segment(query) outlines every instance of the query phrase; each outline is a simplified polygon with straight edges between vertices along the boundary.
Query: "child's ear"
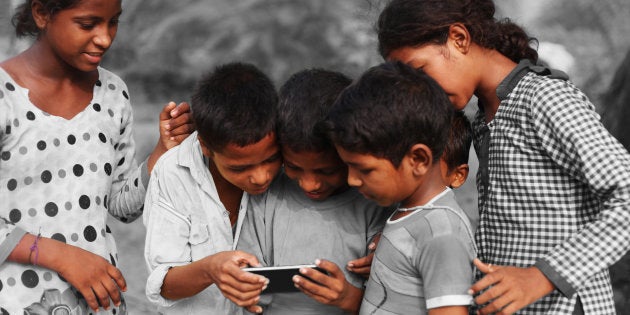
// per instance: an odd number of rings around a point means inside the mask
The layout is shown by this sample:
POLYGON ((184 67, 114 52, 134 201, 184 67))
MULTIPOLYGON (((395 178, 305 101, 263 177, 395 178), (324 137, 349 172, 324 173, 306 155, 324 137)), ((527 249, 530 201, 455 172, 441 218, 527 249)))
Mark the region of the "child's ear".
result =
POLYGON ((433 164, 433 157, 432 152, 429 147, 423 144, 419 143, 412 146, 408 152, 407 157, 408 157, 412 167, 412 171, 415 176, 422 176, 427 173, 429 169, 433 164))
POLYGON ((208 158, 212 158, 213 156, 213 151, 208 148, 210 147, 208 147, 200 136, 201 135, 197 135, 200 145, 203 155, 207 157, 208 158))
POLYGON ((455 23, 449 26, 448 38, 447 41, 450 41, 457 50, 464 54, 468 53, 470 48, 471 40, 470 34, 465 25, 461 23, 455 23))
POLYGON ((450 187, 454 189, 461 187, 465 182, 468 176, 469 172, 469 165, 467 164, 460 164, 462 165, 458 165, 451 173, 451 177, 450 175, 451 180, 450 187))
POLYGON ((45 29, 50 17, 50 15, 46 10, 44 6, 40 1, 36 0, 34 0, 31 4, 31 11, 33 19, 38 29, 43 30, 45 29))

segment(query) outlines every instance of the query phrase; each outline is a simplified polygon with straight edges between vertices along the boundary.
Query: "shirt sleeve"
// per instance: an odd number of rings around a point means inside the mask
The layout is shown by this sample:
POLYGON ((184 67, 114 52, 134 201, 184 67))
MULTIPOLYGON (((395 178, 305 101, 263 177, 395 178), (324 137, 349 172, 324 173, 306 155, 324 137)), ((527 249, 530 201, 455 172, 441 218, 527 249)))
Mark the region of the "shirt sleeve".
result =
POLYGON ((606 269, 624 255, 630 247, 630 157, 625 149, 605 128, 600 122, 594 107, 586 97, 569 82, 554 79, 551 84, 543 87, 532 101, 532 120, 543 147, 551 159, 561 167, 570 178, 583 184, 587 194, 594 196, 587 209, 568 209, 572 211, 582 211, 580 219, 592 218, 583 227, 539 260, 536 264, 564 295, 570 296, 593 275, 606 269))
POLYGON ((19 227, 6 223, 5 218, 0 218, 0 264, 4 263, 13 250, 27 232, 19 227))
MULTIPOLYGON (((116 153, 113 163, 113 180, 108 209, 109 213, 120 221, 128 223, 133 221, 139 217, 143 212, 144 202, 146 191, 145 184, 148 177, 148 169, 145 161, 138 167, 135 158, 136 145, 133 136, 133 116, 131 106, 128 97, 123 97, 121 101, 125 102, 122 115, 120 129, 120 136, 114 146, 116 153)), ((126 91, 127 89, 126 85, 122 82, 118 84, 126 91)))
POLYGON ((472 301, 472 296, 466 293, 472 284, 473 275, 472 262, 472 258, 469 253, 470 251, 458 237, 452 233, 446 233, 433 238, 426 242, 420 253, 420 259, 419 268, 424 284, 424 289, 426 300, 427 309, 449 306, 470 305, 472 301))
MULTIPOLYGON (((191 224, 187 217, 175 211, 171 202, 165 197, 158 173, 153 176, 149 183, 146 199, 146 213, 143 218, 146 229, 146 235, 144 255, 149 272, 145 290, 148 300, 159 306, 168 307, 178 302, 161 297, 161 288, 165 277, 171 267, 189 264, 192 260, 191 248, 189 242, 191 224)), ((153 172, 160 172, 156 167, 153 172)))

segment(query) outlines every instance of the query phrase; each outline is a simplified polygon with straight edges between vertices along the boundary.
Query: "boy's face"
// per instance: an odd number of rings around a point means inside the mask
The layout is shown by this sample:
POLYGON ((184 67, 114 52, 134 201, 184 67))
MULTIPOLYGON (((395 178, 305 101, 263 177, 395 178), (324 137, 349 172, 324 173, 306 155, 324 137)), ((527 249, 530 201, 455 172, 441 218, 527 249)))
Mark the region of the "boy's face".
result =
POLYGON ((300 187, 308 198, 315 200, 323 200, 337 193, 345 191, 348 187, 346 179, 347 175, 347 167, 334 150, 328 150, 321 152, 314 152, 306 151, 296 152, 283 145, 282 152, 284 162, 286 175, 293 180, 297 181, 300 187))
POLYGON ((203 141, 200 139, 203 154, 213 161, 220 174, 229 182, 233 185, 250 194, 255 195, 265 192, 273 179, 277 174, 282 163, 279 147, 276 141, 276 135, 272 132, 254 144, 248 145, 242 147, 231 143, 227 145, 220 151, 212 151, 204 145, 203 141))
POLYGON ((367 154, 363 154, 347 151, 337 145, 337 150, 340 157, 348 166, 348 177, 347 181, 350 186, 355 187, 367 198, 373 200, 382 206, 389 206, 398 202, 403 201, 409 196, 413 194, 413 187, 416 187, 412 176, 410 176, 411 170, 403 163, 397 168, 387 159, 367 154))

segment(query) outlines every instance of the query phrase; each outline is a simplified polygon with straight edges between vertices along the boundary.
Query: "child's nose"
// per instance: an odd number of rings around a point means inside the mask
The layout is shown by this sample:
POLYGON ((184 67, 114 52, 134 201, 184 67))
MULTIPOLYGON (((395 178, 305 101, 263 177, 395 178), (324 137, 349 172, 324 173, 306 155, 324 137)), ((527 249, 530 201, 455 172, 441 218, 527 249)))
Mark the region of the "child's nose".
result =
POLYGON ((268 169, 264 167, 258 167, 254 169, 254 170, 250 175, 249 179, 251 184, 256 185, 262 186, 266 184, 270 181, 271 178, 270 173, 268 169))
POLYGON ((113 41, 113 39, 115 35, 111 34, 109 29, 107 28, 99 28, 97 33, 94 37, 93 40, 96 45, 102 48, 106 49, 110 47, 113 41))
POLYGON ((316 178, 315 176, 306 175, 302 177, 301 177, 299 181, 300 187, 301 187, 303 191, 310 192, 315 192, 321 189, 321 181, 316 178))
POLYGON ((351 172, 348 173, 347 181, 349 186, 353 187, 357 187, 361 186, 362 183, 360 179, 351 172))

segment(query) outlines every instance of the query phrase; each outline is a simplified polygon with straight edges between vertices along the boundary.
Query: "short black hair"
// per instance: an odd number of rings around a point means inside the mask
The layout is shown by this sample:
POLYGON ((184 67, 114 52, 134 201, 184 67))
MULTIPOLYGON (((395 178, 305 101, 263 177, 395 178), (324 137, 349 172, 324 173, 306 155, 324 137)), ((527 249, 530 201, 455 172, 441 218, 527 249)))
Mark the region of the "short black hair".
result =
POLYGON ((283 85, 279 91, 278 119, 277 126, 279 143, 296 152, 322 152, 328 150, 334 150, 334 147, 325 134, 315 127, 317 123, 325 119, 334 102, 343 89, 353 81, 340 72, 331 71, 322 69, 306 69, 293 74, 283 85))
POLYGON ((191 99, 191 107, 193 122, 200 137, 209 148, 216 151, 221 151, 226 145, 231 143, 241 146, 249 145, 257 142, 275 130, 278 96, 273 83, 265 74, 252 64, 234 62, 216 67, 213 72, 208 73, 198 82, 191 99))
POLYGON ((430 77, 420 69, 415 69, 401 62, 394 61, 384 63, 370 68, 355 82, 343 91, 335 103, 324 125, 335 145, 351 152, 373 155, 380 158, 388 159, 395 167, 399 166, 404 156, 413 145, 419 143, 427 145, 433 153, 434 163, 439 160, 446 142, 454 109, 443 89, 430 77))
POLYGON ((449 171, 453 170, 458 166, 464 164, 468 164, 469 158, 469 154, 473 136, 471 124, 464 111, 455 111, 452 121, 448 139, 444 150, 442 159, 446 162, 449 171))

